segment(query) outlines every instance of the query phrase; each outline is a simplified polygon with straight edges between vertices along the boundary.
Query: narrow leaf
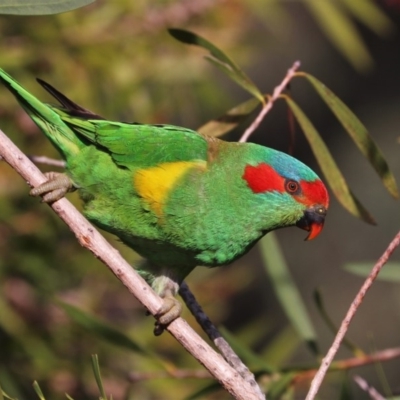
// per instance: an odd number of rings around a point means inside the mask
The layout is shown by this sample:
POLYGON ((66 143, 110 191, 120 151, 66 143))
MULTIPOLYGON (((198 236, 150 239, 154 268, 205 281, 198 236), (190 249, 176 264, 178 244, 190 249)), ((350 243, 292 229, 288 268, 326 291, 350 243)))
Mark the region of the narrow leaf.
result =
POLYGON ((0 4, 0 14, 30 15, 44 15, 61 13, 82 7, 94 2, 94 0, 42 0, 38 1, 26 0, 3 0, 0 4))
POLYGON ((297 75, 304 76, 313 86, 321 97, 336 116, 344 128, 362 153, 369 161, 381 179, 384 185, 392 196, 398 198, 398 191, 395 179, 381 151, 374 141, 364 125, 346 105, 330 90, 320 81, 311 75, 302 72, 297 75))
POLYGON ((77 308, 69 304, 58 301, 58 305, 62 308, 73 321, 91 333, 104 340, 115 345, 143 355, 149 356, 149 352, 144 349, 140 345, 124 334, 110 326, 77 308))
POLYGON ((36 393, 40 399, 41 400, 45 400, 45 398, 37 381, 34 381, 33 386, 33 387, 36 393))
POLYGON ((388 36, 388 34, 393 33, 397 30, 395 25, 376 2, 375 0, 342 0, 342 2, 355 17, 373 31, 377 34, 381 36, 388 36))
POLYGON ((104 388, 101 375, 99 363, 97 354, 93 354, 91 360, 92 358, 92 365, 93 371, 96 381, 99 391, 101 395, 101 400, 107 400, 107 397, 104 388))
POLYGON ((297 332, 315 354, 319 354, 317 343, 316 334, 300 294, 293 280, 276 237, 273 233, 268 233, 260 242, 261 253, 265 268, 273 284, 274 289, 276 293, 280 303, 284 310, 288 318, 297 332))
POLYGON ((290 372, 288 373, 282 374, 280 378, 276 381, 272 381, 272 383, 268 388, 268 399, 271 400, 280 400, 287 390, 290 390, 293 380, 296 376, 296 372, 290 372))
POLYGON ((343 176, 327 147, 311 122, 308 118, 295 102, 287 96, 282 96, 288 104, 305 135, 327 181, 338 200, 349 212, 358 217, 371 224, 376 224, 370 213, 363 206, 350 190, 343 176))
POLYGON ((221 116, 208 122, 196 130, 203 135, 218 137, 230 131, 246 120, 256 108, 260 104, 257 99, 253 98, 234 107, 221 116))
POLYGON ((335 46, 358 71, 365 71, 369 69, 373 66, 373 60, 369 52, 356 28, 355 24, 347 14, 342 9, 337 1, 305 0, 304 3, 309 9, 314 16, 321 29, 335 46))
POLYGON ((198 390, 185 398, 185 400, 194 400, 207 398, 208 396, 209 395, 221 390, 221 385, 217 382, 212 382, 212 383, 199 390, 198 390))
MULTIPOLYGON (((380 272, 377 278, 378 280, 385 281, 393 283, 400 283, 400 262, 387 262, 384 267, 380 272)), ((363 262, 358 263, 351 263, 345 264, 343 268, 347 271, 351 273, 365 278, 369 275, 373 267, 373 263, 363 262)))
POLYGON ((168 29, 169 33, 176 39, 186 44, 195 45, 199 46, 209 51, 211 55, 205 58, 221 69, 234 81, 264 104, 265 100, 262 94, 251 80, 228 56, 221 50, 209 41, 194 33, 186 30, 178 29, 168 29))

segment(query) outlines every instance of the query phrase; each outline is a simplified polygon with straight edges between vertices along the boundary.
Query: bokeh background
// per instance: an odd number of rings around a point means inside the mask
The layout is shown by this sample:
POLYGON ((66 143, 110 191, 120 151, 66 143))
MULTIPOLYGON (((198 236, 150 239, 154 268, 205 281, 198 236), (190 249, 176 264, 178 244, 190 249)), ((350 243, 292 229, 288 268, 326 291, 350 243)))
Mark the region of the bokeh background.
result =
MULTIPOLYGON (((46 80, 83 106, 110 119, 148 123, 171 123, 195 129, 250 97, 203 58, 205 51, 179 43, 169 35, 166 28, 179 27, 199 33, 222 49, 244 69, 262 91, 270 94, 296 59, 301 61, 303 70, 319 78, 357 114, 381 148, 395 176, 400 179, 399 139, 400 135, 400 1, 332 0, 279 1, 275 0, 123 1, 97 1, 88 7, 62 14, 43 16, 0 16, 0 65, 42 100, 51 100, 35 82, 35 76, 46 80)), ((100 262, 78 244, 73 235, 47 206, 28 196, 28 187, 10 167, 0 162, 0 384, 7 393, 19 399, 35 399, 32 382, 37 379, 48 398, 64 398, 64 392, 76 399, 98 398, 98 391, 91 368, 90 355, 98 353, 106 390, 115 399, 183 399, 210 385, 211 381, 194 377, 186 379, 158 378, 182 370, 198 371, 202 369, 167 333, 156 339, 152 333, 153 320, 100 262), (61 305, 65 301, 127 336, 152 355, 131 351, 105 336, 95 323, 82 323, 61 305), (134 383, 128 376, 137 373, 134 383)), ((330 317, 338 326, 363 280, 343 268, 349 263, 366 262, 373 266, 399 228, 399 203, 391 198, 367 161, 363 158, 323 102, 303 79, 294 79, 290 92, 314 123, 334 155, 353 191, 376 218, 378 226, 370 226, 347 213, 333 197, 323 234, 314 241, 304 242, 305 233, 295 228, 277 232, 278 240, 316 331, 321 355, 326 352, 334 336, 320 314, 313 298, 314 290, 319 289, 330 317)), ((318 358, 311 352, 284 313, 265 270, 258 247, 231 266, 213 270, 198 268, 186 280, 211 320, 229 331, 241 345, 248 346, 276 370, 318 366, 318 358)), ((352 324, 347 337, 367 353, 400 346, 400 301, 399 280, 376 281, 352 324)), ((369 397, 351 379, 358 373, 387 397, 400 394, 400 360, 394 360, 329 374, 321 392, 320 399, 365 399, 369 397)), ((0 90, 0 126, 26 154, 59 156, 5 89, 0 90)), ((278 102, 250 140, 288 152, 291 142, 286 105, 278 102)), ((297 128, 293 155, 320 171, 301 132, 297 128)), ((309 383, 306 379, 284 393, 285 398, 304 398, 309 383)), ((107 233, 107 237, 133 265, 139 258, 107 233)), ((204 394, 203 399, 229 398, 223 391, 204 394)), ((353 358, 354 354, 344 346, 337 359, 353 358)), ((200 329, 186 310, 184 316, 196 330, 200 329)), ((238 140, 241 130, 234 130, 226 139, 238 140)), ((77 194, 68 197, 79 207, 77 194)), ((399 262, 399 251, 391 259, 399 262)))

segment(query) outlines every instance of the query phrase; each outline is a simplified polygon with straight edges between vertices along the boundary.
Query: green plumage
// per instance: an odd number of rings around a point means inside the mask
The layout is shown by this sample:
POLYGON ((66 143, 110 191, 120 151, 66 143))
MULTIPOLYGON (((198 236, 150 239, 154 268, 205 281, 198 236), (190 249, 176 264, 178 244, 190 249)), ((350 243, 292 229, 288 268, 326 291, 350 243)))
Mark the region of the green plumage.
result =
MULTIPOLYGON (((253 144, 228 143, 217 139, 204 137, 189 129, 166 125, 143 125, 108 121, 75 104, 49 85, 41 81, 42 86, 57 98, 63 106, 53 106, 42 103, 24 89, 1 69, 0 78, 30 116, 52 142, 66 161, 66 172, 83 200, 85 216, 98 226, 113 233, 147 260, 142 272, 161 295, 175 294, 179 283, 196 265, 217 266, 230 263, 245 253, 265 234, 274 229, 294 225, 302 219, 306 210, 315 205, 295 197, 286 191, 274 189, 258 193, 253 189, 258 183, 245 176, 245 166, 267 165, 281 181, 309 182, 320 181, 315 173, 299 161, 275 150, 253 144), (170 183, 167 189, 162 188, 165 179, 170 183)), ((320 199, 319 205, 327 207, 327 200, 320 199)), ((263 175, 260 180, 268 186, 268 180, 263 175)))

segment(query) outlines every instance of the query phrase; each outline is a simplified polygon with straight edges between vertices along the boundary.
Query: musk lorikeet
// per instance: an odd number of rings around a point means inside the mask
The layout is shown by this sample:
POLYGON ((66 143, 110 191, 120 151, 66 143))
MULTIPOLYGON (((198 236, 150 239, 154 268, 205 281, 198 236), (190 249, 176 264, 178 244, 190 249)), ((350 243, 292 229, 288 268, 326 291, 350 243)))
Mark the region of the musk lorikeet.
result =
POLYGON ((316 238, 323 226, 329 200, 325 186, 313 171, 295 158, 273 149, 250 143, 233 143, 201 135, 189 129, 168 125, 150 125, 109 121, 76 104, 41 79, 37 81, 61 104, 57 106, 44 104, 22 87, 4 71, 0 69, 0 79, 66 160, 66 174, 49 173, 47 182, 31 190, 32 196, 42 195, 45 202, 53 202, 73 190, 78 190, 84 205, 84 215, 97 226, 116 235, 120 240, 140 254, 145 260, 138 270, 164 300, 163 305, 158 315, 158 333, 162 332, 162 328, 180 315, 181 305, 175 296, 183 279, 198 265, 213 267, 230 263, 247 252, 266 233, 279 228, 297 226, 310 232, 307 239, 316 238))

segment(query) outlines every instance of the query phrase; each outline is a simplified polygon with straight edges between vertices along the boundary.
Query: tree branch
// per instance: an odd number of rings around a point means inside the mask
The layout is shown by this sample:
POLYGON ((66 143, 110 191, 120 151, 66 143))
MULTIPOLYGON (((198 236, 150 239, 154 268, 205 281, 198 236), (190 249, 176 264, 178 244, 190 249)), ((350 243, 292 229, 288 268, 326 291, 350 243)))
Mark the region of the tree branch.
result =
POLYGON ((279 98, 282 93, 287 87, 290 81, 295 75, 296 72, 299 68, 301 64, 300 61, 296 61, 293 65, 288 71, 286 75, 282 81, 274 90, 272 96, 269 96, 268 100, 263 107, 258 115, 251 124, 246 130, 243 134, 239 141, 240 142, 246 142, 250 136, 263 120, 265 116, 270 110, 273 106, 274 102, 279 98))
MULTIPOLYGON (((161 300, 150 287, 106 240, 75 208, 67 199, 63 198, 49 205, 70 228, 76 236, 80 244, 88 249, 107 266, 113 273, 142 304, 149 310, 152 315, 156 315, 162 304, 161 300)), ((189 353, 193 355, 222 385, 234 398, 244 400, 260 400, 258 385, 253 386, 244 380, 230 365, 193 331, 183 318, 178 318, 166 328, 189 353)), ((46 180, 40 171, 14 144, 4 133, 0 130, 0 156, 25 179, 30 186, 35 187, 46 180)))
POLYGON ((195 297, 185 282, 183 282, 180 287, 179 292, 185 303, 199 324, 213 342, 215 346, 219 349, 222 355, 225 359, 241 376, 244 379, 252 386, 258 388, 260 398, 264 398, 264 397, 252 373, 233 350, 228 343, 223 337, 215 326, 204 312, 202 308, 197 301, 195 297))
POLYGON ((381 269, 388 260, 393 252, 400 244, 400 231, 399 231, 375 265, 353 301, 341 325, 332 345, 327 354, 322 361, 321 365, 311 384, 310 389, 305 400, 312 400, 314 399, 331 364, 336 354, 353 318, 362 302, 367 292, 372 285, 381 269))

